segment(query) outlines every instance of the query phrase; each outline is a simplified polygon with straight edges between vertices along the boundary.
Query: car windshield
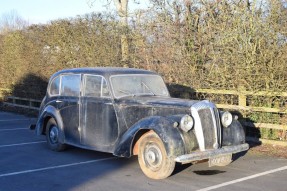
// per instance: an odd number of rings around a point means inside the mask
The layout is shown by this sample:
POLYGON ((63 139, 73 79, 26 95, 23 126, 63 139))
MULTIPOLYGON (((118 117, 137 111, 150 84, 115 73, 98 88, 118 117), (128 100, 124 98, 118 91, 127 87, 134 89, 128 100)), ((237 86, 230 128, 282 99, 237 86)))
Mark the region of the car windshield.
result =
POLYGON ((129 75, 119 75, 111 76, 111 82, 114 94, 116 98, 118 98, 128 96, 148 95, 161 96, 169 96, 169 94, 165 84, 163 80, 160 76, 156 75, 141 75, 131 74, 129 75))

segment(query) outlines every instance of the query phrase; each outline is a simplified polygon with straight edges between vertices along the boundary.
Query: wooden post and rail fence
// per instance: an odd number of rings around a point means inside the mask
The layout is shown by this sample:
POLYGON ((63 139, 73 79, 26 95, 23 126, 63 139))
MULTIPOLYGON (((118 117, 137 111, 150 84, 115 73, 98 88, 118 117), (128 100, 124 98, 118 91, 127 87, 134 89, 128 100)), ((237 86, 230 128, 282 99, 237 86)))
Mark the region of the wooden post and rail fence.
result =
MULTIPOLYGON (((287 97, 287 92, 267 92, 263 91, 255 92, 248 91, 226 90, 222 90, 202 89, 198 89, 193 91, 193 93, 218 94, 216 95, 235 95, 239 98, 237 99, 238 105, 222 104, 218 103, 216 106, 221 109, 226 109, 230 110, 243 111, 255 112, 272 113, 287 114, 287 108, 282 109, 282 108, 258 107, 247 106, 247 96, 258 96, 271 97, 275 96, 282 97, 287 97)), ((5 105, 19 107, 28 109, 39 110, 39 106, 41 102, 41 100, 30 99, 11 96, 5 96, 4 92, 9 94, 10 90, 8 89, 0 89, 0 101, 2 100, 5 105)), ((287 132, 287 124, 281 125, 283 124, 259 123, 243 122, 244 126, 249 127, 272 129, 281 130, 287 132)), ((287 146, 287 141, 278 141, 263 139, 255 139, 251 137, 246 137, 251 141, 259 141, 263 143, 269 143, 279 145, 287 146)))
POLYGON ((0 102, 1 100, 4 104, 5 105, 17 107, 28 109, 37 110, 39 110, 39 107, 41 103, 41 100, 32 99, 28 98, 24 98, 12 96, 6 96, 8 95, 12 92, 11 91, 10 89, 6 89, 0 88, 0 102))

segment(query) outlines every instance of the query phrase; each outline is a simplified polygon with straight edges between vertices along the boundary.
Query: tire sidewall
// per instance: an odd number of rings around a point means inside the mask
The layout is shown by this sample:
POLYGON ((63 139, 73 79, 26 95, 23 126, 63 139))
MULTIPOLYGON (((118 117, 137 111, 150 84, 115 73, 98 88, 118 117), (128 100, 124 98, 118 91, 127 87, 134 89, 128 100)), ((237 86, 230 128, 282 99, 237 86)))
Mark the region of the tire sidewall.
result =
POLYGON ((168 157, 163 143, 156 133, 152 132, 151 132, 144 134, 140 139, 139 145, 139 149, 138 158, 139 164, 144 174, 148 177, 154 179, 162 179, 166 178, 171 175, 175 167, 175 162, 172 158, 168 157), (153 144, 158 147, 161 153, 162 158, 161 163, 158 169, 157 170, 153 170, 147 166, 149 165, 147 164, 146 164, 144 156, 145 147, 150 144, 153 144))
MULTIPOLYGON (((58 139, 57 143, 52 143, 50 139, 50 134, 52 127, 56 127, 58 131, 58 135, 59 134, 61 133, 61 129, 58 126, 55 120, 56 119, 51 118, 48 122, 46 126, 46 137, 47 143, 50 149, 56 151, 61 151, 65 149, 65 145, 61 143, 60 142, 58 137, 58 139)), ((57 136, 59 137, 59 135, 57 136)))

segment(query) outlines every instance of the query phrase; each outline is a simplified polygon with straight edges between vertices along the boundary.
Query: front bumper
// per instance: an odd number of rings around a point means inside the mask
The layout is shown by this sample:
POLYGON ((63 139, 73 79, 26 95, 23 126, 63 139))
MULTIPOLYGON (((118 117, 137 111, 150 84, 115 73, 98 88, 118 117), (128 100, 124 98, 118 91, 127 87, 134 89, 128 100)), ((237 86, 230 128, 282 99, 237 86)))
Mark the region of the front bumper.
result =
POLYGON ((210 150, 202 151, 196 151, 190 154, 182 155, 175 158, 175 161, 181 163, 188 163, 201 160, 208 159, 215 156, 227 154, 232 154, 248 150, 249 148, 249 144, 246 143, 244 144, 232 146, 226 146, 219 149, 210 150))

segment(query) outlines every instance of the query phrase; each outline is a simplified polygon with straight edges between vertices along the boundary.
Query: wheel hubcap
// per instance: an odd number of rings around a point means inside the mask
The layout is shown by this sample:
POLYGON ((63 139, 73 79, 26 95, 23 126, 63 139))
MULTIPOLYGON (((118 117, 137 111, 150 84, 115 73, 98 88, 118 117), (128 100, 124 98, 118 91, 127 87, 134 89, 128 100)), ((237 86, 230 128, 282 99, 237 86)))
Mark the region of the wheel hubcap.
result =
POLYGON ((57 127, 56 126, 52 126, 49 134, 50 139, 51 143, 55 144, 56 143, 58 142, 58 136, 59 132, 57 127))
POLYGON ((146 164, 151 170, 155 171, 159 168, 160 168, 162 161, 162 155, 161 151, 157 145, 151 144, 149 145, 147 145, 144 154, 144 159, 146 164))
POLYGON ((149 163, 153 163, 156 162, 156 153, 155 153, 152 151, 148 151, 147 155, 147 159, 149 163))

